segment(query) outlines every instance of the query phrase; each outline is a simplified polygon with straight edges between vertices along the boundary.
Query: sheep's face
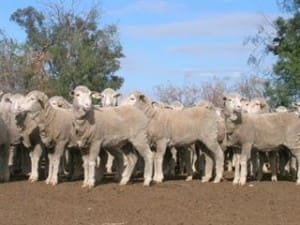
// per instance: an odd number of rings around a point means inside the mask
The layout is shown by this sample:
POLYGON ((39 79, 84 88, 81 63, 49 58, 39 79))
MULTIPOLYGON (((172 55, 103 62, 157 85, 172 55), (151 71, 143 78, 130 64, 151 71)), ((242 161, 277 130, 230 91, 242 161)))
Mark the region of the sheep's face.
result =
POLYGON ((20 112, 25 112, 25 111, 33 113, 37 112, 43 109, 47 100, 47 96, 43 93, 38 91, 31 91, 33 92, 29 92, 25 97, 23 101, 20 105, 20 112))
POLYGON ((296 109, 299 115, 300 111, 300 102, 293 102, 292 105, 292 107, 296 109))
POLYGON ((48 102, 49 102, 50 106, 55 109, 68 108, 67 104, 68 106, 68 104, 64 98, 60 96, 53 96, 55 97, 51 97, 48 102))
MULTIPOLYGON (((276 108, 275 111, 276 112, 280 113, 283 112, 288 112, 288 109, 287 108, 283 106, 280 106, 276 108)), ((297 109, 298 111, 300 110, 298 109, 297 109)), ((300 104, 299 105, 300 107, 300 104)))
POLYGON ((266 105, 265 101, 257 99, 254 99, 250 101, 248 108, 248 113, 255 114, 261 113, 265 111, 264 110, 266 106, 266 105))
POLYGON ((181 110, 185 107, 184 106, 181 102, 177 101, 175 101, 171 103, 170 108, 173 110, 181 110))
POLYGON ((129 95, 122 103, 122 105, 132 105, 132 106, 136 105, 138 101, 138 97, 137 95, 133 93, 134 94, 129 95))
POLYGON ((87 112, 91 110, 92 108, 92 100, 91 95, 92 93, 87 87, 83 86, 78 86, 73 90, 71 94, 73 97, 73 105, 76 110, 82 112, 87 112))
POLYGON ((117 106, 118 104, 118 98, 120 97, 120 93, 117 92, 110 88, 109 88, 105 89, 105 90, 101 92, 100 96, 101 100, 101 105, 104 107, 113 106, 117 106))
POLYGON ((12 95, 13 94, 7 93, 3 95, 1 101, 0 105, 1 109, 5 110, 6 111, 10 111, 12 107, 12 95))
POLYGON ((12 113, 16 114, 21 112, 21 106, 25 100, 25 96, 24 96, 20 94, 16 94, 12 96, 12 102, 11 109, 12 113))
POLYGON ((246 98, 241 98, 241 103, 242 111, 244 112, 248 112, 249 108, 249 104, 250 104, 249 100, 246 98))
POLYGON ((241 97, 239 95, 235 94, 231 94, 223 97, 225 110, 230 113, 237 112, 241 112, 242 108, 241 97))

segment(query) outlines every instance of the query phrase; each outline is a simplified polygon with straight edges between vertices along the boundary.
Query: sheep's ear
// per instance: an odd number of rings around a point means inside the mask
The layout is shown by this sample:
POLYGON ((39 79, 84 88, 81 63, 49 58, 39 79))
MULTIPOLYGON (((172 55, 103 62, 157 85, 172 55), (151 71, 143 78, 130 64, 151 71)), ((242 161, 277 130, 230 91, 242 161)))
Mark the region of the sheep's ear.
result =
POLYGON ((243 96, 240 100, 241 102, 245 101, 245 102, 250 100, 244 97, 243 96))
POLYGON ((140 94, 139 97, 139 98, 142 102, 146 102, 146 96, 144 94, 140 94))
POLYGON ((63 99, 59 99, 57 103, 57 104, 59 107, 63 107, 64 105, 64 100, 63 99))
POLYGON ((11 99, 9 98, 11 97, 5 97, 4 100, 5 102, 12 103, 11 99))
POLYGON ((154 107, 159 107, 159 104, 157 102, 153 101, 152 100, 151 105, 154 107))
POLYGON ((262 108, 266 107, 266 103, 264 102, 262 102, 260 103, 261 107, 262 108))
POLYGON ((39 93, 37 97, 38 100, 42 108, 45 108, 45 105, 48 99, 48 96, 47 95, 43 93, 39 93))
POLYGON ((103 95, 98 92, 94 91, 91 93, 91 98, 96 99, 98 100, 103 98, 103 95))
POLYGON ((116 98, 117 98, 121 96, 121 94, 120 93, 116 93, 112 96, 116 98))

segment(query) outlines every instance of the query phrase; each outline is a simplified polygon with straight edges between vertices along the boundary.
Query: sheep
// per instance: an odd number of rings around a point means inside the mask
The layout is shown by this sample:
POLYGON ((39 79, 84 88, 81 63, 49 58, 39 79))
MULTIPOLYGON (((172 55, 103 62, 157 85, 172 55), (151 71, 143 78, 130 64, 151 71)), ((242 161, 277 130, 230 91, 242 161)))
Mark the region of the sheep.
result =
MULTIPOLYGON (((101 104, 99 104, 103 107, 110 107, 117 106, 118 104, 118 99, 120 98, 121 94, 110 88, 105 88, 101 93, 93 92, 92 98, 97 99, 101 101, 101 104)), ((113 162, 115 158, 108 150, 107 152, 107 158, 106 169, 107 173, 112 173, 113 162)), ((118 157, 117 168, 118 172, 116 173, 115 180, 119 180, 120 174, 120 169, 122 168, 123 160, 122 161, 123 156, 121 155, 116 155, 117 159, 118 157)), ((114 151, 114 152, 115 154, 118 152, 114 151)), ((126 158, 126 156, 123 157, 126 158)))
POLYGON ((29 171, 28 156, 29 158, 28 152, 21 143, 21 137, 20 133, 21 131, 19 127, 17 126, 17 122, 15 116, 19 112, 20 108, 20 104, 24 101, 24 95, 20 94, 15 94, 7 93, 2 96, 0 103, 0 113, 9 131, 10 141, 10 147, 9 166, 12 174, 18 171, 19 173, 20 171, 24 174, 27 174, 29 171))
MULTIPOLYGON (((144 185, 149 186, 152 179, 153 159, 153 154, 148 143, 146 131, 148 120, 144 113, 132 106, 122 106, 97 108, 93 107, 91 98, 92 92, 85 86, 77 86, 71 93, 73 97, 73 106, 75 114, 75 118, 73 128, 75 131, 78 147, 82 150, 82 154, 84 171, 84 176, 83 187, 88 187, 90 188, 95 186, 95 168, 97 156, 102 148, 106 148, 113 149, 120 148, 129 143, 139 152, 144 159, 145 163, 144 176, 144 185)), ((126 184, 129 180, 133 170, 133 166, 127 165, 122 175, 122 178, 119 184, 126 184)), ((135 165, 137 158, 131 158, 132 162, 129 165, 135 165)))
MULTIPOLYGON (((237 168, 236 169, 235 177, 233 183, 243 185, 246 183, 247 177, 247 161, 250 157, 251 149, 253 148, 261 151, 268 152, 272 150, 278 151, 281 146, 287 147, 299 162, 300 158, 300 142, 299 138, 300 126, 300 119, 293 113, 285 112, 287 113, 274 113, 252 114, 243 113, 241 107, 240 97, 236 95, 229 95, 224 97, 225 112, 226 118, 226 125, 228 140, 228 144, 241 147, 240 163, 241 169, 237 168)), ((300 170, 298 164, 297 184, 300 184, 300 170)))
POLYGON ((40 117, 41 113, 44 108, 48 98, 46 94, 37 90, 35 90, 30 92, 26 95, 24 100, 20 106, 20 108, 16 117, 18 126, 23 130, 21 131, 23 138, 23 144, 28 147, 30 153, 29 153, 31 161, 31 173, 29 177, 29 182, 34 182, 38 180, 39 176, 38 167, 40 159, 44 150, 44 147, 40 137, 39 129, 38 125, 40 121, 40 117))
POLYGON ((162 182, 164 177, 162 171, 163 157, 167 147, 174 147, 189 146, 199 141, 205 149, 213 152, 216 160, 216 176, 214 182, 216 183, 220 182, 223 177, 223 166, 224 154, 217 140, 218 131, 217 128, 217 116, 215 112, 204 107, 190 107, 179 110, 157 109, 153 107, 150 100, 146 96, 139 92, 134 92, 122 103, 125 105, 131 105, 136 107, 143 111, 148 118, 148 125, 147 134, 151 145, 155 147, 156 151, 154 164, 155 168, 155 172, 153 180, 157 182, 162 182))
POLYGON ((284 112, 288 112, 288 109, 284 106, 278 106, 275 110, 275 112, 279 113, 284 112))
POLYGON ((69 109, 69 103, 63 98, 58 96, 54 96, 47 101, 40 115, 40 118, 38 126, 39 128, 41 140, 46 148, 48 149, 48 153, 49 167, 48 176, 45 182, 48 184, 56 185, 58 182, 58 176, 60 161, 65 152, 65 149, 72 140, 72 135, 71 131, 73 119, 73 111, 69 109))
POLYGON ((10 177, 9 166, 9 161, 10 149, 9 151, 10 142, 9 131, 3 119, 0 116, 0 130, 1 128, 0 137, 0 182, 5 182, 9 181, 10 177))

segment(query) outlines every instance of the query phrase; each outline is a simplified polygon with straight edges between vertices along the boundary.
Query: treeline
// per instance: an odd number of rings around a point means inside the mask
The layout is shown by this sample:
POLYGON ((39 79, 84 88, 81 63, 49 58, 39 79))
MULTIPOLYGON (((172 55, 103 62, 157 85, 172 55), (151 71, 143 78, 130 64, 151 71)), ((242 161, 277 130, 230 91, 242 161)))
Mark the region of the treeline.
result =
POLYGON ((112 24, 100 26, 101 22, 101 17, 100 8, 96 5, 85 11, 80 11, 80 5, 75 5, 75 1, 71 1, 73 5, 65 6, 62 1, 58 3, 51 1, 43 4, 43 7, 39 10, 31 6, 17 10, 10 16, 10 20, 19 25, 26 32, 26 39, 23 44, 8 36, 2 30, 0 34, 0 88, 5 91, 22 92, 27 92, 33 89, 38 89, 45 92, 50 95, 54 94, 67 96, 70 89, 80 84, 86 85, 92 89, 100 91, 106 87, 110 87, 116 89, 120 88, 124 81, 122 77, 115 75, 116 71, 120 68, 120 60, 123 56, 121 44, 118 37, 118 31, 116 25, 112 24))

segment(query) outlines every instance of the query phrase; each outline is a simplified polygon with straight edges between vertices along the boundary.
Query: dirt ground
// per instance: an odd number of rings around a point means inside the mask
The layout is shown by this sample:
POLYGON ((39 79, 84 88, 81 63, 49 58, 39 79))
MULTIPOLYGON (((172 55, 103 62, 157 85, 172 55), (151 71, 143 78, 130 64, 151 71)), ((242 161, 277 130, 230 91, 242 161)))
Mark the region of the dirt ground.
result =
POLYGON ((210 225, 218 224, 225 225, 251 225, 262 224, 267 225, 300 224, 300 186, 296 186, 294 182, 282 181, 275 183, 269 181, 259 182, 249 182, 245 187, 234 186, 228 181, 218 184, 209 183, 203 184, 198 180, 187 182, 183 180, 168 180, 161 184, 155 184, 150 187, 143 187, 142 181, 136 181, 126 186, 120 186, 116 183, 109 180, 90 190, 81 188, 81 181, 61 183, 55 187, 47 185, 42 181, 32 184, 24 180, 0 184, 0 225, 129 225, 133 224, 142 225, 197 225, 201 224, 210 225))

